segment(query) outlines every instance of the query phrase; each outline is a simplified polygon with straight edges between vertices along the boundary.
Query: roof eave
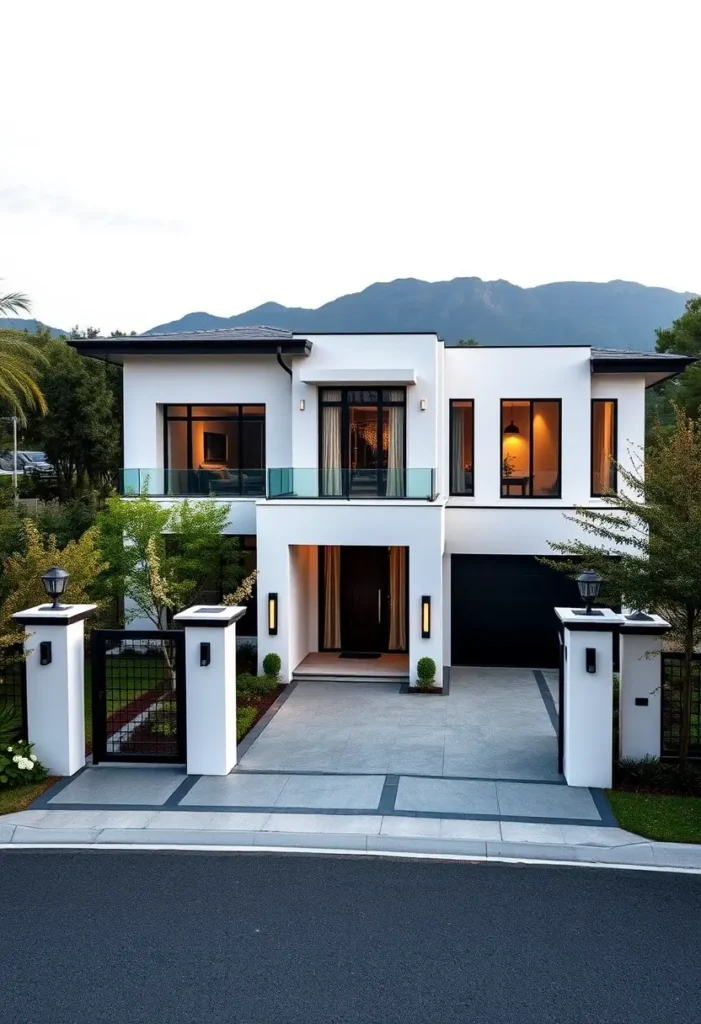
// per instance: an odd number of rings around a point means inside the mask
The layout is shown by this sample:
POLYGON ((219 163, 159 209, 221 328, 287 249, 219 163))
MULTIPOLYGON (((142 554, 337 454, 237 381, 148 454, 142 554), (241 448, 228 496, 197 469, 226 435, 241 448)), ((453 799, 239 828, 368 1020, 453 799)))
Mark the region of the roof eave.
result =
POLYGON ((624 374, 644 374, 646 378, 646 388, 650 388, 679 375, 690 365, 696 362, 695 357, 681 356, 659 358, 654 355, 642 354, 638 357, 622 359, 617 357, 601 356, 591 356, 591 373, 624 374))
POLYGON ((267 355, 277 356, 278 352, 284 355, 309 356, 313 343, 306 339, 284 340, 272 339, 238 342, 230 340, 222 340, 218 342, 212 339, 197 341, 150 341, 147 337, 143 339, 104 339, 96 340, 76 339, 67 341, 80 355, 101 359, 116 363, 123 363, 124 357, 196 355, 230 355, 234 356, 267 355))

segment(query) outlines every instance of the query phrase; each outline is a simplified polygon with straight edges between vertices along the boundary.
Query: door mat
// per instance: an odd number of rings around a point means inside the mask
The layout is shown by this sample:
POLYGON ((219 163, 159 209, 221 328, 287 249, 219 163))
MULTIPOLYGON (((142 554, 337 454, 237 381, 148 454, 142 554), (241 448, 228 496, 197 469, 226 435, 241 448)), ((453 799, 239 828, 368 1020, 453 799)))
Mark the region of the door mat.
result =
POLYGON ((338 656, 342 659, 366 660, 371 659, 378 659, 382 656, 378 653, 347 653, 343 652, 338 656))

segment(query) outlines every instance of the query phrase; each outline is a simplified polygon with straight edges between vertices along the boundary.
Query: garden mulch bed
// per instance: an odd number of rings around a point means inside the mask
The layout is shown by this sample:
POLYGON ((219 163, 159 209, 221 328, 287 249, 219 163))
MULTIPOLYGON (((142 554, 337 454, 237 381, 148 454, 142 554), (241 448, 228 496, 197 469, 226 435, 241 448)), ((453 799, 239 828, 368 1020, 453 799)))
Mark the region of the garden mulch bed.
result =
POLYGON ((256 698, 237 701, 237 708, 248 707, 252 707, 258 712, 245 733, 239 738, 238 743, 252 729, 280 695, 286 688, 281 685, 274 690, 260 697, 256 698))

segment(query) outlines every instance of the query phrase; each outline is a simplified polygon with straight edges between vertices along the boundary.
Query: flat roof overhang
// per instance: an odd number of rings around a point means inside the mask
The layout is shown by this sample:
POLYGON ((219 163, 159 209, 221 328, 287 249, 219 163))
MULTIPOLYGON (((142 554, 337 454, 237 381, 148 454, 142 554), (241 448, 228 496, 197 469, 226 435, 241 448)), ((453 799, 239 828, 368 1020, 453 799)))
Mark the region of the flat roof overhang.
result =
POLYGON ((313 345, 308 339, 283 340, 272 339, 250 340, 215 339, 203 337, 199 340, 174 336, 164 339, 147 336, 120 338, 72 339, 67 342, 82 356, 98 358, 115 363, 122 364, 125 357, 157 356, 222 355, 230 356, 271 355, 309 356, 313 345))
POLYGON ((640 353, 602 354, 591 355, 591 373, 614 374, 645 374, 645 388, 649 388, 683 373, 686 368, 696 362, 695 358, 687 356, 662 353, 640 353))

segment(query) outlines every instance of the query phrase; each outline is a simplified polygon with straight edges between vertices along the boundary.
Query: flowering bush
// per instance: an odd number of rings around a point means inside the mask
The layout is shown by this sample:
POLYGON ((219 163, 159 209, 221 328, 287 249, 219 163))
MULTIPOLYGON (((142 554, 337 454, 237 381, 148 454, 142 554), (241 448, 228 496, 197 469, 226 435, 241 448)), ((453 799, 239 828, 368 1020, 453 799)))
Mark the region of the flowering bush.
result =
POLYGON ((26 741, 20 740, 0 751, 0 784, 10 788, 42 780, 46 778, 48 774, 47 768, 39 762, 36 756, 31 752, 33 745, 26 741))

